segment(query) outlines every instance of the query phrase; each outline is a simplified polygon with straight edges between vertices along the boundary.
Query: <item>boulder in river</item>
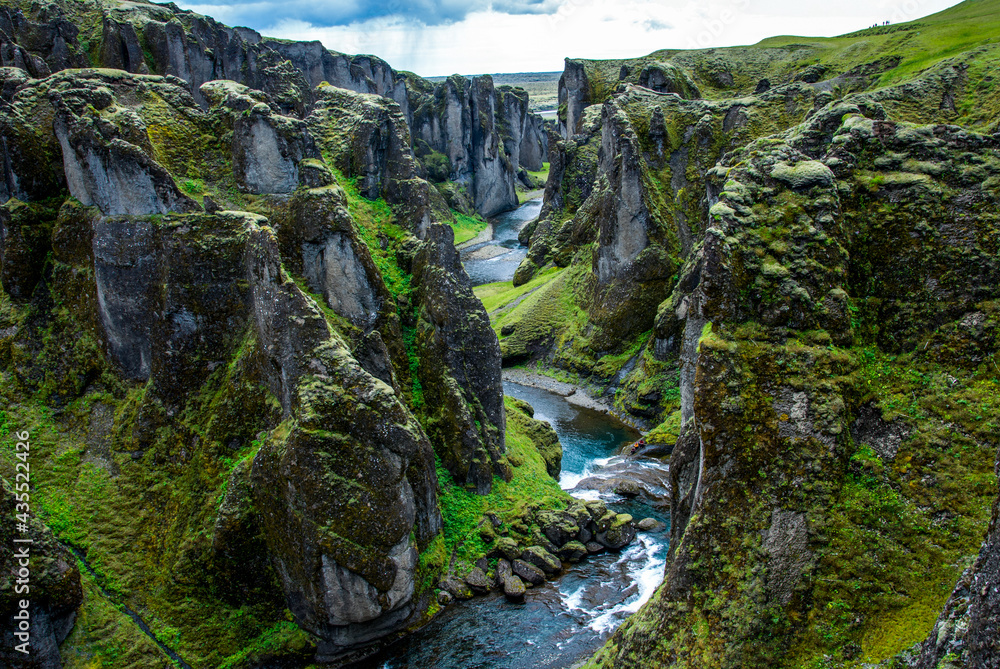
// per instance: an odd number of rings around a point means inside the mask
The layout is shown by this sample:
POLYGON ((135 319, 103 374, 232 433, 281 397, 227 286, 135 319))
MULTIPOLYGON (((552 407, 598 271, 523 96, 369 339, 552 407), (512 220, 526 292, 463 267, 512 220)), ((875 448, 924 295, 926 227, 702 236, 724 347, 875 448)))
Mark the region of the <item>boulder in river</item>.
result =
POLYGON ((566 543, 559 550, 559 556, 564 560, 571 562, 579 562, 588 552, 586 546, 579 541, 574 540, 566 543))
POLYGON ((523 601, 526 589, 524 584, 519 577, 515 575, 511 575, 504 580, 504 595, 509 601, 519 602, 523 601))
POLYGON ((490 583, 485 573, 478 567, 474 567, 464 579, 464 582, 468 585, 471 590, 477 594, 485 594, 489 592, 490 588, 490 583))
POLYGON ((599 536, 606 533, 614 522, 618 515, 616 512, 609 510, 596 521, 597 533, 599 536))
POLYGON ((629 543, 635 538, 636 528, 632 516, 628 514, 616 514, 607 531, 603 533, 599 533, 597 538, 598 542, 612 549, 620 549, 629 543))
POLYGON ((525 582, 534 585, 541 585, 546 581, 545 573, 536 566, 520 559, 514 561, 512 566, 513 572, 525 582))
POLYGON ((638 498, 652 506, 669 506, 669 469, 658 460, 651 458, 616 458, 608 464, 582 480, 575 486, 574 491, 592 490, 604 495, 615 494, 630 498, 638 498))
POLYGON ((501 589, 503 588, 505 579, 512 575, 512 566, 510 562, 503 558, 499 558, 495 574, 495 579, 497 587, 501 589))
POLYGON ((474 596, 471 588, 463 581, 452 577, 440 580, 438 587, 447 592, 456 599, 465 600, 470 599, 474 596))
POLYGON ((639 531, 659 531, 665 528, 665 524, 664 523, 653 518, 645 518, 635 525, 639 531))
POLYGON ((547 538, 556 546, 561 546, 576 537, 580 531, 580 527, 573 515, 566 512, 544 511, 538 514, 538 522, 547 538))
POLYGON ((524 550, 521 557, 524 561, 532 564, 548 573, 555 573, 561 570, 561 562, 551 553, 540 546, 530 546, 524 550))
POLYGON ((554 543, 543 533, 541 529, 536 526, 532 526, 530 544, 541 547, 549 553, 554 554, 558 551, 559 544, 554 543))
POLYGON ((590 500, 583 503, 591 515, 592 519, 596 522, 609 512, 606 505, 602 500, 590 500))
POLYGON ((591 516, 584 502, 580 500, 576 500, 570 504, 566 511, 566 513, 573 517, 577 525, 583 528, 592 520, 591 516))

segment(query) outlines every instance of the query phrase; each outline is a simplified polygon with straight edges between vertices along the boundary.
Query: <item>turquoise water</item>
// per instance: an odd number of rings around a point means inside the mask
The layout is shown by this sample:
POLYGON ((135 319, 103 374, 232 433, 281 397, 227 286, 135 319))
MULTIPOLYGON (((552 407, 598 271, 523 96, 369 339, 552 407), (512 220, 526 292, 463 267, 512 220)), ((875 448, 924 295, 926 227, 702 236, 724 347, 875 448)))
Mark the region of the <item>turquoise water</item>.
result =
MULTIPOLYGON (((524 604, 513 604, 496 594, 452 604, 433 622, 364 666, 394 669, 555 669, 569 666, 593 653, 625 618, 649 598, 663 577, 669 529, 654 533, 639 533, 636 541, 620 553, 607 553, 581 561, 556 581, 528 590, 524 604)), ((571 488, 584 475, 638 435, 609 415, 569 405, 563 397, 546 391, 505 382, 505 393, 532 403, 537 419, 549 421, 564 447, 562 487, 571 488)), ((666 522, 663 514, 635 500, 607 499, 612 508, 633 514, 637 520, 650 515, 666 522)))

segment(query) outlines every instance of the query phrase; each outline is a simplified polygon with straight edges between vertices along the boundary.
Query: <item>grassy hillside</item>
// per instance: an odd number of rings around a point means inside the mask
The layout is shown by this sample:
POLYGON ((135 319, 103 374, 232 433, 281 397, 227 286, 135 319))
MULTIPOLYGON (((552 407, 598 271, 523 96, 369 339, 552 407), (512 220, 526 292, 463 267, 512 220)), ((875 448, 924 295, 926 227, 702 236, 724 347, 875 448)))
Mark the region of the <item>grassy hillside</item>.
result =
POLYGON ((948 60, 959 69, 959 81, 962 91, 941 105, 954 108, 955 117, 948 121, 973 127, 993 127, 1000 107, 995 79, 990 71, 1000 58, 1000 0, 969 0, 941 12, 905 23, 874 27, 835 37, 776 36, 748 46, 692 50, 663 49, 642 57, 618 60, 581 60, 589 81, 588 103, 604 102, 623 81, 637 83, 641 72, 648 67, 665 69, 680 68, 697 86, 701 96, 710 99, 734 98, 753 93, 761 80, 766 79, 772 87, 794 81, 813 83, 837 97, 853 92, 876 89, 907 82, 948 60))

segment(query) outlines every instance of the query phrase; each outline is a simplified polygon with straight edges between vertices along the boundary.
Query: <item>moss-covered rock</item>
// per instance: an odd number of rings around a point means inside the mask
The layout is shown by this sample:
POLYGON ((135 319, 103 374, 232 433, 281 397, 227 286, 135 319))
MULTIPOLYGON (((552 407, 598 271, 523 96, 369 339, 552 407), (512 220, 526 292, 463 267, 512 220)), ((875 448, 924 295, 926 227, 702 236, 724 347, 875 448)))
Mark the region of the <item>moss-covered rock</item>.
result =
POLYGON ((449 226, 435 225, 430 228, 428 239, 414 261, 414 280, 421 309, 417 335, 420 376, 427 408, 426 427, 439 458, 455 480, 482 493, 490 492, 494 474, 510 481, 510 465, 504 460, 506 415, 503 403, 503 391, 499 365, 500 356, 499 345, 482 304, 474 296, 453 244, 453 232, 449 226))
MULTIPOLYGON (((915 126, 864 117, 859 106, 845 113, 830 106, 779 139, 762 139, 727 157, 709 176, 718 195, 703 244, 686 268, 673 304, 687 300, 681 358, 695 373, 681 374, 682 428, 672 454, 671 560, 664 585, 650 603, 619 630, 594 663, 641 667, 651 656, 681 666, 754 665, 770 661, 798 667, 831 652, 846 662, 861 656, 877 662, 924 638, 956 575, 955 558, 942 555, 926 514, 947 506, 967 532, 952 535, 951 556, 975 552, 993 491, 981 485, 983 451, 992 449, 968 420, 967 456, 956 457, 936 475, 965 478, 959 487, 979 501, 956 506, 953 494, 918 472, 934 459, 941 418, 923 409, 950 392, 929 381, 936 374, 959 374, 977 398, 997 381, 982 364, 972 375, 940 359, 920 369, 929 379, 913 389, 915 403, 904 409, 890 400, 908 365, 882 351, 916 353, 924 342, 940 337, 938 326, 977 312, 993 295, 995 263, 980 260, 997 221, 975 203, 992 195, 951 168, 971 151, 991 165, 995 139, 954 128, 915 126), (935 151, 942 168, 932 182, 884 181, 873 176, 881 164, 935 151), (972 283, 949 282, 945 267, 974 269, 972 283), (961 234, 941 230, 956 219, 938 214, 938 208, 959 213, 961 234), (897 209, 911 209, 909 233, 895 226, 897 209), (819 178, 799 179, 793 166, 804 165, 819 178), (875 571, 892 586, 870 588, 875 571), (879 404, 883 415, 872 415, 871 400, 879 404), (852 611, 851 618, 835 614, 838 607, 852 611), (899 610, 898 618, 875 613, 899 610), (902 279, 913 270, 921 279, 902 279)), ((984 332, 985 315, 968 320, 975 332, 984 332)), ((995 405, 979 404, 981 416, 994 416, 995 405)))
MULTIPOLYGON (((17 488, 0 478, 0 510, 8 520, 0 531, 3 544, 0 548, 0 617, 3 621, 3 646, 0 656, 10 666, 38 667, 61 666, 59 647, 72 629, 75 617, 84 597, 79 569, 74 556, 56 539, 51 530, 26 508, 30 508, 30 494, 27 484, 23 483, 17 488)), ((20 462, 30 462, 32 438, 28 430, 11 435, 22 447, 15 450, 25 456, 20 462)))

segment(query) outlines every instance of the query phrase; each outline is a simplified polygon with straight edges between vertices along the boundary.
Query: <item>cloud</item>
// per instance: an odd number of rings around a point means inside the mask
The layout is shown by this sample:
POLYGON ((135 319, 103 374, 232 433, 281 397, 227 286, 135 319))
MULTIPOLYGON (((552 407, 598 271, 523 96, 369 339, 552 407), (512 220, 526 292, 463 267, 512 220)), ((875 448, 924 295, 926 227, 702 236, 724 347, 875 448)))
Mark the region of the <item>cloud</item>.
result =
POLYGON ((673 26, 665 22, 654 19, 645 19, 641 25, 647 30, 655 31, 662 30, 668 30, 673 28, 673 26))
POLYGON ((196 3, 180 3, 194 11, 215 17, 221 21, 257 28, 274 25, 277 19, 288 21, 298 21, 317 27, 344 26, 382 18, 400 18, 425 26, 445 25, 461 21, 470 13, 489 10, 510 15, 538 15, 555 13, 565 0, 385 0, 374 2, 362 0, 301 0, 245 2, 238 0, 200 0, 196 3))
POLYGON ((232 25, 246 25, 268 36, 302 40, 320 40, 327 48, 346 53, 378 54, 394 67, 425 75, 555 71, 563 69, 563 57, 602 58, 638 57, 665 48, 700 48, 749 44, 774 35, 838 35, 869 26, 883 18, 890 18, 892 3, 916 2, 921 16, 954 4, 956 0, 845 0, 821 4, 790 0, 492 0, 420 0, 404 3, 394 0, 378 6, 372 0, 287 0, 251 0, 245 5, 232 0, 175 0, 180 5, 232 25))

